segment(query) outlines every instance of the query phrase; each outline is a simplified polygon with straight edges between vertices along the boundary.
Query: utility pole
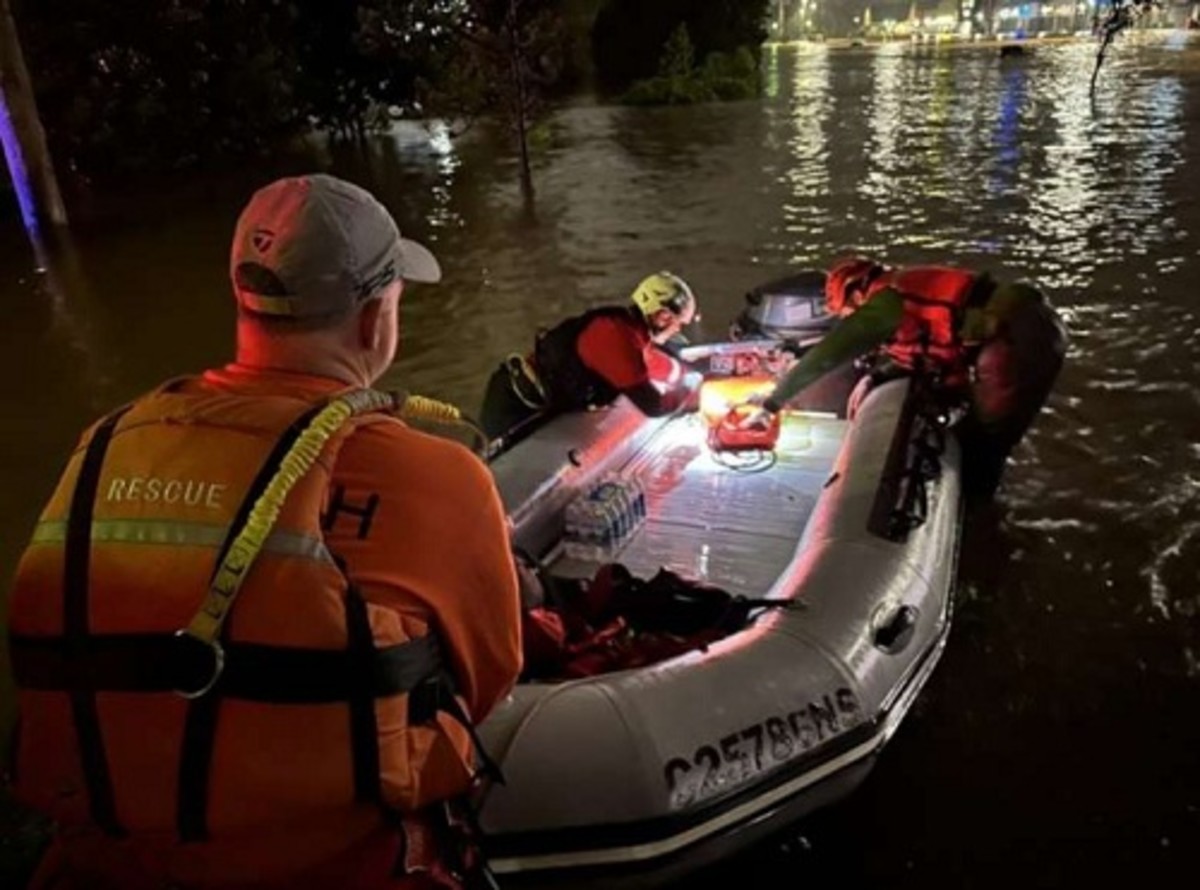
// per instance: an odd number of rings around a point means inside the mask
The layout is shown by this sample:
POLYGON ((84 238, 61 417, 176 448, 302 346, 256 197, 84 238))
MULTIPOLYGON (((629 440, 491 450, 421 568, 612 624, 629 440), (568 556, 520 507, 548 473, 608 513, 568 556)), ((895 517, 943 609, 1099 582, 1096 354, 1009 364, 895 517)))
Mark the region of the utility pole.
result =
POLYGON ((43 222, 58 227, 67 225, 67 216, 53 168, 47 143, 37 110, 31 82, 24 60, 9 0, 0 0, 0 138, 27 231, 36 240, 43 222))

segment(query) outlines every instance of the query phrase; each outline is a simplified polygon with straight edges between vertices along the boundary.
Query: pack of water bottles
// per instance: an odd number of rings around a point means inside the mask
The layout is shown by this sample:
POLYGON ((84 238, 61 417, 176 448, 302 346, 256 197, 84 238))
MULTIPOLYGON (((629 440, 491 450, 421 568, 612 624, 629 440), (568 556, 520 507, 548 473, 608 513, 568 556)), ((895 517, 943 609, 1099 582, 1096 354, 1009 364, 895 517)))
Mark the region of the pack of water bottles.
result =
POLYGON ((572 501, 566 509, 563 543, 565 553, 570 558, 595 562, 611 560, 620 552, 645 521, 647 513, 645 489, 636 477, 610 475, 572 501))

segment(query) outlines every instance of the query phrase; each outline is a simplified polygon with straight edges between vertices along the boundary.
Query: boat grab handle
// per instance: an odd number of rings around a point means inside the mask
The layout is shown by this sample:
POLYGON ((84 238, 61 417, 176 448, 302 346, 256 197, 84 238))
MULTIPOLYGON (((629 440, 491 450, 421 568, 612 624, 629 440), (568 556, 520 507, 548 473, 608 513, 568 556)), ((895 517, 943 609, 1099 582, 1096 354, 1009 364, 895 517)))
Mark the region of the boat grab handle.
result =
POLYGON ((896 654, 904 650, 913 638, 919 615, 919 611, 916 607, 905 604, 896 609, 876 630, 874 638, 874 646, 889 654, 896 654))

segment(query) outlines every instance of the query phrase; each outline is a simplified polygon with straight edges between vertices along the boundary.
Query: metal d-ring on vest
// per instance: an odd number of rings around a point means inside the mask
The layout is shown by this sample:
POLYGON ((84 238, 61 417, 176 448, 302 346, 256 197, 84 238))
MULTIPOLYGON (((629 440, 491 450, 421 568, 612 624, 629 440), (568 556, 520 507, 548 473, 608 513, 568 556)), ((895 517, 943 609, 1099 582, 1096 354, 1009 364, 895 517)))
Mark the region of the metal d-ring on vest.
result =
POLYGON ((195 689, 175 689, 176 693, 187 700, 206 695, 220 678, 225 666, 225 654, 219 638, 224 624, 248 572, 264 546, 281 510, 287 494, 310 469, 331 437, 354 416, 375 411, 394 411, 398 405, 395 395, 368 389, 360 389, 337 397, 318 412, 292 445, 226 551, 214 574, 201 607, 186 627, 175 632, 177 637, 194 641, 208 649, 212 659, 212 672, 207 681, 195 689))

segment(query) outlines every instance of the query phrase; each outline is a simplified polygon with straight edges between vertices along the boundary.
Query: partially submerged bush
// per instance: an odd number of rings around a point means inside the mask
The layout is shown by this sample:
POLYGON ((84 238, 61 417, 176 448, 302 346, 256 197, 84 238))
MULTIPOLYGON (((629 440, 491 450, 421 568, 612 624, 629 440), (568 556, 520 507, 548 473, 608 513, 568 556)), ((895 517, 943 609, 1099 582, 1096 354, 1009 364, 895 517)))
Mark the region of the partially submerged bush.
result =
POLYGON ((692 104, 715 101, 720 98, 712 87, 694 75, 687 77, 657 77, 637 82, 621 99, 625 104, 636 105, 655 105, 692 104))
POLYGON ((749 47, 740 47, 733 53, 714 52, 707 56, 702 66, 695 66, 693 49, 686 25, 681 23, 666 41, 660 61, 658 74, 654 77, 638 81, 622 96, 623 103, 635 105, 691 104, 721 100, 739 100, 757 97, 762 89, 758 62, 749 47))
POLYGON ((761 80, 758 62, 748 47, 739 47, 733 54, 713 53, 708 56, 700 73, 701 80, 705 81, 720 100, 736 100, 754 98, 761 93, 761 80))

